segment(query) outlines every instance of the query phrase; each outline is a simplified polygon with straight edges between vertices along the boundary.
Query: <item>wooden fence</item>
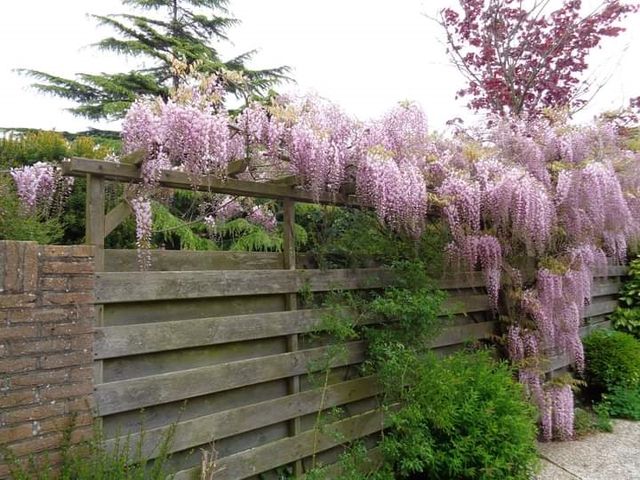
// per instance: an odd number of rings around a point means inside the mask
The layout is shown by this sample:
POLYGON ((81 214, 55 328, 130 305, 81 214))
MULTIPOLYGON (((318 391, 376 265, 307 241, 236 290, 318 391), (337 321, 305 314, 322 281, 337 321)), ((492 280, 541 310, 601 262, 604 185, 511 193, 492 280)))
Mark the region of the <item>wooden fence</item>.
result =
MULTIPOLYGON (((389 272, 381 269, 327 270, 305 268, 305 261, 297 260, 293 245, 294 201, 312 201, 310 195, 291 186, 211 179, 199 179, 195 188, 224 193, 281 199, 284 205, 284 253, 189 252, 152 251, 152 271, 138 272, 136 251, 103 250, 105 236, 131 211, 123 203, 105 215, 104 180, 140 181, 136 166, 74 158, 65 168, 66 174, 87 175, 87 240, 97 247, 96 264, 97 333, 95 345, 95 398, 108 446, 114 446, 120 436, 130 434, 129 443, 142 442, 142 454, 154 457, 158 441, 174 428, 170 464, 178 480, 198 477, 200 452, 214 442, 219 456, 214 480, 236 480, 248 478, 278 478, 278 469, 289 468, 297 478, 309 470, 310 458, 317 453, 321 461, 332 463, 344 443, 361 437, 373 447, 384 421, 376 399, 379 389, 374 377, 363 377, 359 368, 366 350, 361 340, 347 344, 348 355, 332 359, 329 387, 324 389, 314 380, 313 369, 329 350, 326 338, 312 336, 323 316, 323 309, 303 307, 298 294, 302 290, 319 296, 328 291, 378 289, 389 283, 389 272), (318 431, 316 423, 318 409, 340 408, 343 415, 318 431), (140 437, 141 424, 147 433, 140 437)), ((443 278, 439 286, 450 294, 445 307, 452 317, 431 347, 447 354, 465 343, 493 335, 495 327, 481 275, 477 272, 443 278)), ((612 267, 596 279, 584 331, 608 325, 603 316, 613 310, 623 268, 612 267)), ((164 186, 190 188, 193 180, 178 172, 164 172, 160 181, 164 186)), ((548 369, 553 372, 567 367, 567 358, 554 357, 548 369)), ((324 203, 350 204, 350 197, 321 198, 324 203)))
MULTIPOLYGON (((105 432, 111 444, 118 435, 133 433, 132 442, 137 441, 140 421, 148 432, 143 437, 144 453, 151 455, 160 438, 175 423, 172 466, 179 479, 194 478, 199 469, 199 454, 193 454, 214 440, 219 456, 217 479, 249 479, 287 465, 297 469, 298 475, 307 470, 313 451, 316 414, 321 405, 321 389, 309 374, 315 363, 326 355, 328 347, 307 335, 317 329, 323 309, 291 308, 300 289, 318 293, 336 289, 378 289, 388 282, 388 273, 380 269, 334 270, 286 269, 283 254, 263 253, 154 251, 152 264, 155 271, 137 272, 135 251, 105 251, 105 271, 96 277, 96 296, 103 309, 95 347, 96 363, 101 376, 94 392, 105 432)), ((374 378, 361 376, 358 366, 364 360, 364 344, 357 340, 348 344, 348 356, 334 359, 331 383, 324 395, 324 408, 341 407, 344 417, 325 427, 315 445, 323 460, 330 462, 343 442, 362 437, 374 439, 383 422, 375 397, 379 390, 374 378)), ((448 353, 465 343, 494 334, 494 325, 480 274, 474 273, 443 280, 441 286, 450 293, 445 307, 453 316, 432 347, 448 353)), ((611 267, 607 276, 595 278, 594 299, 587 312, 588 318, 584 331, 606 325, 604 315, 613 310, 623 268, 611 267)), ((550 370, 566 367, 566 358, 554 357, 550 370)))

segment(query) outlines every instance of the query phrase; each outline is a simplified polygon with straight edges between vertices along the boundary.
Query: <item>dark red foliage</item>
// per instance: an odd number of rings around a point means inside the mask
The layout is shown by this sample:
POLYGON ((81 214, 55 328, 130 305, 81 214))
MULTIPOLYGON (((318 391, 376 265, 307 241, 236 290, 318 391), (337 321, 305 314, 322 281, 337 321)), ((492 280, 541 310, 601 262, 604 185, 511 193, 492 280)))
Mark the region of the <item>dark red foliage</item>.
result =
POLYGON ((559 9, 546 12, 548 0, 535 0, 529 9, 524 8, 521 0, 459 0, 461 12, 448 8, 441 11, 440 22, 446 30, 450 56, 467 78, 467 86, 458 92, 458 97, 470 97, 469 106, 475 110, 484 110, 499 114, 539 114, 545 107, 561 107, 578 108, 586 102, 581 96, 588 87, 579 77, 588 68, 587 57, 590 51, 598 46, 604 37, 616 37, 625 29, 619 25, 624 17, 638 10, 638 4, 627 4, 617 0, 604 0, 598 9, 586 14, 581 14, 581 0, 566 0, 559 9))

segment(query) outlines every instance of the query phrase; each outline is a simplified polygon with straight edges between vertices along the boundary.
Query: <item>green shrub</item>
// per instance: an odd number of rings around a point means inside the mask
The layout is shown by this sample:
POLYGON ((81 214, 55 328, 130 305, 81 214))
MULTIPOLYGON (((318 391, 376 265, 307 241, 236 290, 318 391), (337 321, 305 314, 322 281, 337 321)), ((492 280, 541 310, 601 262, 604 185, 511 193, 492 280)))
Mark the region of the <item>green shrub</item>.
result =
POLYGON ((525 398, 521 385, 514 381, 511 368, 505 363, 494 361, 487 350, 473 353, 462 352, 439 361, 433 354, 427 354, 412 364, 404 365, 405 373, 412 377, 413 387, 407 390, 403 405, 399 410, 390 414, 391 427, 381 444, 385 457, 393 465, 400 478, 419 472, 429 479, 530 479, 536 468, 538 460, 536 446, 536 412, 525 398))
POLYGON ((637 307, 629 308, 617 307, 611 317, 615 329, 624 332, 631 334, 638 339, 640 339, 640 306, 635 306, 637 307))
POLYGON ((611 432, 613 429, 611 418, 607 409, 602 405, 595 405, 592 409, 576 408, 574 414, 574 432, 576 439, 597 432, 611 432))
POLYGON ((610 394, 604 394, 602 405, 611 417, 622 418, 639 421, 640 419, 640 387, 635 389, 631 388, 614 387, 610 394))
POLYGON ((621 290, 619 300, 621 305, 615 310, 611 317, 613 322, 614 327, 618 330, 631 334, 640 340, 640 259, 636 259, 630 262, 628 274, 629 278, 626 282, 621 290))
POLYGON ((633 389, 640 387, 640 342, 630 335, 622 332, 599 330, 590 334, 583 340, 586 362, 585 377, 589 388, 597 395, 612 392, 615 387, 629 388, 633 389))

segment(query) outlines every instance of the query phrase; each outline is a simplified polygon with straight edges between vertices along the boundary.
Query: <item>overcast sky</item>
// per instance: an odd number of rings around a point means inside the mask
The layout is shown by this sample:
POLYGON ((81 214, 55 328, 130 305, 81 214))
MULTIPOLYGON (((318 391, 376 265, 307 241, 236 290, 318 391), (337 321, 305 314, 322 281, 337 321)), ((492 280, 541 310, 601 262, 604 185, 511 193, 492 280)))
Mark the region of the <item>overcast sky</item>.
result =
MULTIPOLYGON (((461 101, 455 101, 455 91, 462 86, 462 78, 445 56, 440 28, 423 14, 434 14, 445 5, 458 3, 451 0, 322 0, 230 0, 231 12, 243 23, 229 32, 233 43, 220 48, 227 57, 251 49, 259 50, 251 66, 256 68, 289 65, 298 84, 282 86, 280 90, 300 92, 312 91, 338 103, 347 111, 363 119, 378 115, 400 100, 414 100, 423 106, 434 129, 441 129, 447 119, 459 116, 471 118, 461 101)), ((0 127, 27 127, 74 131, 84 130, 89 127, 112 128, 118 127, 74 117, 63 109, 71 104, 60 99, 43 96, 28 88, 29 80, 11 71, 16 68, 29 68, 69 77, 78 72, 96 73, 121 71, 137 66, 137 61, 95 51, 86 46, 112 33, 107 28, 98 28, 88 13, 102 14, 123 12, 120 0, 22 0, 3 2, 0 17, 0 127)), ((590 60, 602 77, 612 77, 581 117, 588 118, 603 110, 622 107, 630 96, 640 95, 640 66, 640 15, 626 20, 628 30, 619 38, 605 40, 602 51, 596 52, 590 60)))

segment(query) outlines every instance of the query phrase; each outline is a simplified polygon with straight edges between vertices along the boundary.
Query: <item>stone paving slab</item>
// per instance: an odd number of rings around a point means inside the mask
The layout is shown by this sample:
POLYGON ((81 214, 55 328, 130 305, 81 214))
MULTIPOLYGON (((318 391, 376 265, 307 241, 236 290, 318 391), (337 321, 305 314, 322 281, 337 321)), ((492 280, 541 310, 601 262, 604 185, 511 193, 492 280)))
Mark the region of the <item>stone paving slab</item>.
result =
POLYGON ((640 422, 617 420, 614 424, 614 433, 598 433, 576 441, 545 443, 539 444, 539 451, 543 460, 543 468, 537 480, 640 480, 640 422))

